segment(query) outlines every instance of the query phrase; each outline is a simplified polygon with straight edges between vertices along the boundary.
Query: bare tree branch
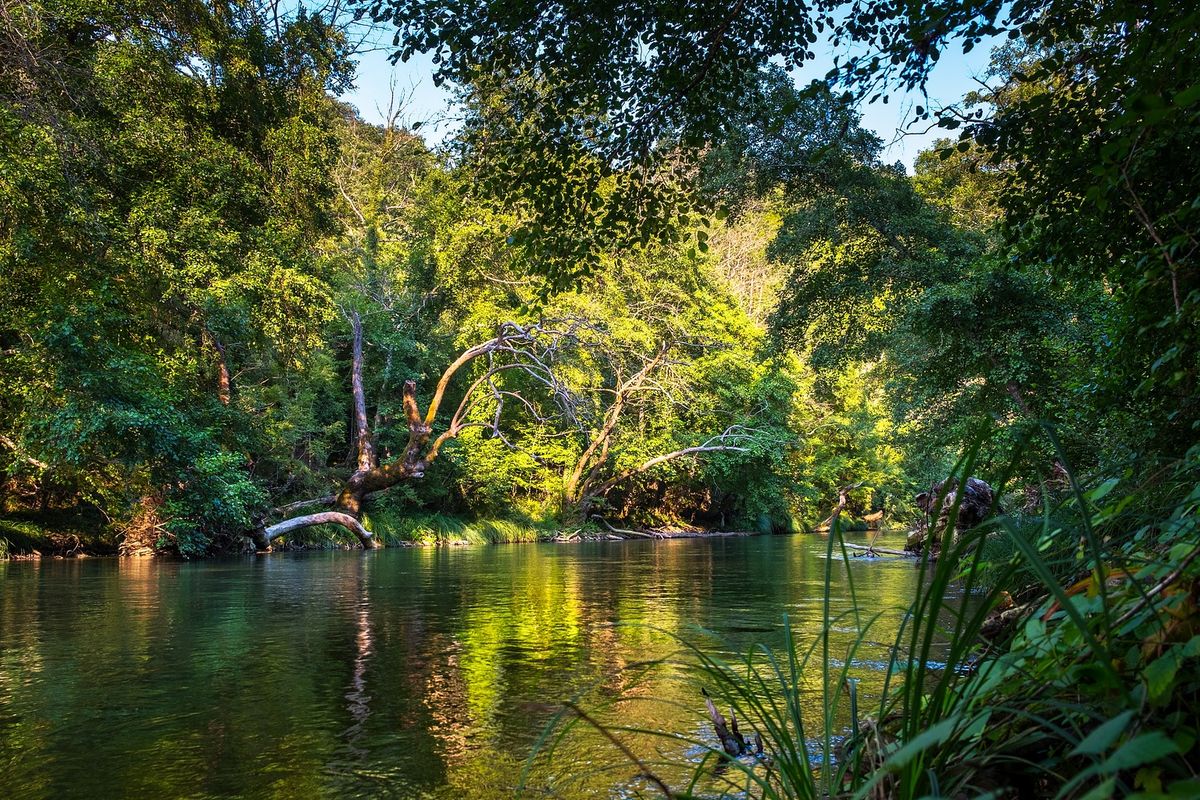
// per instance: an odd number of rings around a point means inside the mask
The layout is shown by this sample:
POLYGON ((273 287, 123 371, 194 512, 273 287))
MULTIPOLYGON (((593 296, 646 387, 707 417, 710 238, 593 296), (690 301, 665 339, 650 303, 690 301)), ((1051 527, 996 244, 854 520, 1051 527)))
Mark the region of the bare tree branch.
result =
POLYGON ((284 534, 305 528, 325 524, 338 525, 352 532, 359 540, 365 549, 371 549, 378 546, 371 532, 366 529, 357 518, 349 514, 333 511, 328 511, 292 518, 264 528, 252 535, 259 549, 266 549, 275 538, 284 534))

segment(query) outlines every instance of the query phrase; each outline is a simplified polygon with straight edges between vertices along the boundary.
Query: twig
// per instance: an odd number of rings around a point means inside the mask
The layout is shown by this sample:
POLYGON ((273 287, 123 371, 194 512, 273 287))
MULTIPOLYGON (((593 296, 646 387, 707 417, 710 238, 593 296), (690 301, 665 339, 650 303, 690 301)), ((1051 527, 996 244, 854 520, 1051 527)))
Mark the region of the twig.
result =
POLYGON ((1151 603, 1154 597, 1161 593, 1179 578, 1186 569, 1200 554, 1200 546, 1197 546, 1182 560, 1178 566, 1153 587, 1131 608, 1117 620, 1113 627, 1118 628, 1151 603))
POLYGON ((674 795, 665 782, 654 773, 622 742, 610 731, 601 725, 580 708, 573 701, 568 701, 563 704, 581 719, 593 727, 612 743, 627 758, 638 767, 641 776, 655 784, 667 800, 672 800, 674 795))

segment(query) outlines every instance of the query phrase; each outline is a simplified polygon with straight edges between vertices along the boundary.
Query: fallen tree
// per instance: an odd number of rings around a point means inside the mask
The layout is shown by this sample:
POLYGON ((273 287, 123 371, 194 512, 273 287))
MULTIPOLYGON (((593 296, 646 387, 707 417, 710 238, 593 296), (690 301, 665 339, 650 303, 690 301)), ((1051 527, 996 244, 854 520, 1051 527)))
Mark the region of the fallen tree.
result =
POLYGON ((668 462, 715 452, 745 451, 756 430, 735 424, 699 443, 652 456, 620 469, 616 456, 621 444, 615 436, 636 392, 664 390, 655 373, 669 362, 670 344, 663 344, 624 380, 618 372, 610 387, 569 387, 559 374, 572 356, 595 362, 609 346, 607 331, 582 318, 528 324, 502 323, 494 337, 462 352, 442 373, 424 410, 420 406, 416 381, 405 380, 402 391, 403 414, 408 433, 407 443, 397 457, 381 462, 369 419, 364 386, 363 325, 357 313, 347 315, 353 333, 351 370, 354 470, 335 492, 277 507, 271 516, 280 519, 247 534, 259 549, 267 549, 277 537, 317 525, 338 525, 353 534, 365 549, 379 546, 375 537, 361 522, 366 499, 406 481, 422 478, 445 446, 471 427, 482 428, 513 450, 522 449, 500 426, 505 403, 513 402, 539 425, 554 427, 557 436, 582 435, 581 452, 564 477, 566 501, 586 518, 591 506, 621 484, 668 462), (472 376, 449 417, 437 423, 454 380, 473 365, 472 376), (584 410, 596 395, 611 398, 599 406, 600 414, 584 410), (518 373, 526 389, 524 393, 513 388, 518 373), (589 417, 599 422, 594 426, 584 420, 589 417))
POLYGON ((546 323, 523 326, 510 321, 500 325, 496 336, 468 349, 456 358, 442 374, 424 411, 419 407, 417 381, 405 380, 402 391, 402 405, 408 430, 408 442, 399 456, 381 464, 368 421, 363 375, 363 329, 358 313, 349 314, 353 335, 351 376, 356 468, 336 493, 292 503, 275 509, 274 514, 285 518, 247 534, 259 549, 268 549, 275 538, 312 526, 331 524, 346 528, 367 550, 379 545, 374 535, 360 522, 365 499, 406 481, 423 477, 444 446, 470 427, 484 427, 508 443, 499 427, 505 400, 515 400, 536 416, 543 418, 533 403, 516 392, 504 389, 496 382, 499 375, 513 370, 530 375, 564 411, 569 411, 565 389, 556 376, 552 365, 560 344, 573 339, 578 320, 559 327, 546 323), (466 366, 481 358, 488 360, 486 368, 469 384, 442 432, 434 437, 434 425, 453 379, 466 366), (479 414, 481 406, 491 403, 495 409, 485 417, 479 414), (294 513, 307 508, 325 509, 300 515, 294 513))

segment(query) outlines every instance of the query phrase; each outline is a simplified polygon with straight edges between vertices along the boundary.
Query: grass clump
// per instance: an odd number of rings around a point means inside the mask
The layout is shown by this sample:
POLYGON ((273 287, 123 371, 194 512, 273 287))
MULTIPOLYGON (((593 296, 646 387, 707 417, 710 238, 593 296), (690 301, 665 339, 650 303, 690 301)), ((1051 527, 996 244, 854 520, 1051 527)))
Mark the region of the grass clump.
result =
POLYGON ((105 533, 104 521, 90 516, 57 511, 43 514, 14 514, 0 518, 0 560, 14 558, 51 556, 68 557, 115 552, 115 547, 105 533))
POLYGON ((385 545, 408 543, 429 544, 497 544, 544 541, 556 535, 554 522, 521 517, 506 519, 469 519, 437 512, 399 513, 388 508, 371 514, 367 523, 385 545))

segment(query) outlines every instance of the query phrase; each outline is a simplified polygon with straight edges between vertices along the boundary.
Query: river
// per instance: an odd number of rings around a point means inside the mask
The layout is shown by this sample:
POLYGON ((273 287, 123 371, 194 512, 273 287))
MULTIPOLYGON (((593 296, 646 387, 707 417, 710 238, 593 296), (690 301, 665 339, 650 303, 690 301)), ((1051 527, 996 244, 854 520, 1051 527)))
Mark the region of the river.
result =
MULTIPOLYGON (((801 644, 811 643, 822 626, 826 561, 824 537, 768 536, 673 540, 285 553, 197 563, 104 559, 0 563, 0 785, 8 798, 303 797, 507 797, 547 723, 572 696, 602 721, 708 737, 698 687, 682 668, 667 663, 647 672, 636 665, 679 653, 674 634, 733 655, 759 642, 778 649, 786 612, 801 644)), ((919 572, 909 561, 852 559, 847 571, 839 557, 834 570, 829 609, 834 616, 850 608, 848 572, 863 607, 883 613, 851 667, 866 695, 879 690, 889 642, 916 587, 919 572)), ((558 757, 532 771, 529 781, 559 797, 628 796, 634 771, 604 737, 578 723, 557 744, 558 757)), ((696 758, 696 749, 661 740, 633 743, 645 757, 696 758)), ((831 660, 857 635, 848 616, 835 625, 831 660)))

